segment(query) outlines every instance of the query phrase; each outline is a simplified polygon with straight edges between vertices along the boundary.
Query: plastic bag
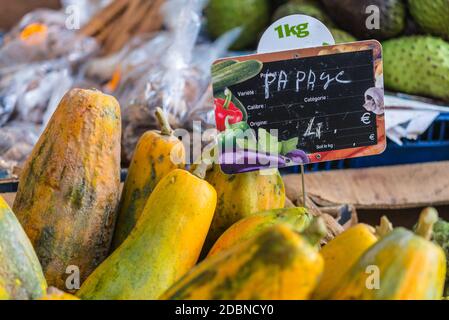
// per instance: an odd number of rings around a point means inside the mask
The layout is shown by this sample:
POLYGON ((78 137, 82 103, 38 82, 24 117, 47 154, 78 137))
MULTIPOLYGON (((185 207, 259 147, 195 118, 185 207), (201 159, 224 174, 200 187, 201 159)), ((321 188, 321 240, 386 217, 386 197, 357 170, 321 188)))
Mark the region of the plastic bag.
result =
POLYGON ((12 122, 0 129, 0 170, 3 170, 10 174, 16 166, 20 166, 26 159, 39 137, 41 128, 39 126, 27 123, 17 122, 12 122))
POLYGON ((4 42, 0 50, 0 69, 11 69, 15 70, 22 67, 30 63, 61 59, 62 58, 73 64, 81 62, 98 50, 98 46, 94 38, 82 37, 77 34, 76 30, 70 30, 66 25, 67 16, 62 12, 42 9, 27 14, 15 28, 5 36, 4 42))
MULTIPOLYGON (((152 39, 146 44, 134 51, 130 56, 139 55, 140 50, 144 51, 142 64, 136 64, 131 68, 120 65, 123 69, 122 80, 117 91, 123 110, 123 149, 125 157, 129 161, 138 139, 147 130, 157 128, 157 121, 154 115, 155 108, 161 105, 167 115, 170 123, 174 128, 181 128, 192 129, 192 120, 206 121, 206 125, 213 126, 213 119, 211 113, 213 106, 212 94, 210 94, 210 65, 217 58, 225 53, 227 49, 239 35, 239 31, 233 31, 215 42, 196 45, 201 25, 201 14, 204 4, 204 0, 195 0, 187 2, 180 0, 167 1, 164 9, 166 24, 168 31, 160 34, 152 39)), ((127 61, 135 61, 140 59, 130 59, 127 61)))
POLYGON ((46 10, 37 10, 25 16, 18 25, 11 32, 6 35, 4 44, 0 48, 0 126, 4 125, 7 121, 11 119, 45 125, 50 113, 54 110, 57 99, 61 98, 64 91, 69 90, 74 81, 72 75, 78 65, 96 52, 98 48, 95 40, 87 37, 79 37, 75 31, 67 29, 65 25, 66 15, 58 11, 46 10))
MULTIPOLYGON (((22 68, 17 71, 2 77, 0 81, 0 96, 4 100, 0 105, 4 109, 15 110, 15 119, 32 123, 45 125, 48 118, 46 114, 54 110, 55 100, 60 99, 65 91, 69 90, 73 82, 68 65, 60 62, 59 64, 52 62, 33 64, 26 68, 22 68)), ((5 123, 7 119, 5 116, 0 123, 5 123)))
POLYGON ((62 5, 64 9, 64 12, 74 14, 78 14, 80 20, 79 22, 81 26, 88 22, 98 11, 110 4, 114 0, 61 0, 62 5))

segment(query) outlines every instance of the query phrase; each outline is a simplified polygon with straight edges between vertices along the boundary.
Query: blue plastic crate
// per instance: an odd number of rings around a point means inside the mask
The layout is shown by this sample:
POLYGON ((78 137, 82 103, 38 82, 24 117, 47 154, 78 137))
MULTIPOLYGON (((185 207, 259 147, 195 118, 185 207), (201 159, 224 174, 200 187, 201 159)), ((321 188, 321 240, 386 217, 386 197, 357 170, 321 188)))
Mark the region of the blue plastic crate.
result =
MULTIPOLYGON (((428 129, 425 133, 424 133, 416 140, 405 140, 402 147, 388 140, 386 151, 380 155, 365 157, 333 161, 311 164, 305 167, 306 172, 327 171, 327 170, 361 168, 392 165, 431 162, 449 160, 449 113, 445 113, 440 115, 428 129)), ((285 173, 300 173, 299 167, 291 167, 281 170, 285 173)))

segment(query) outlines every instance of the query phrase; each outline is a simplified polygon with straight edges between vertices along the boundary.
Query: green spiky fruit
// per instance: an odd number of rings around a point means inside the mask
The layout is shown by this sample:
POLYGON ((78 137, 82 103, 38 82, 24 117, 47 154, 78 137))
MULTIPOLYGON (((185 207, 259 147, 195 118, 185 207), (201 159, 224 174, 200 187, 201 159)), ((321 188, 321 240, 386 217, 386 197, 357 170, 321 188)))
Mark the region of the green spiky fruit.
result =
POLYGON ((340 29, 334 28, 330 28, 332 29, 329 29, 331 33, 334 38, 336 44, 354 42, 358 40, 353 36, 347 32, 344 31, 340 29))
POLYGON ((280 6, 276 11, 273 16, 273 22, 287 16, 295 14, 302 14, 310 16, 315 18, 319 20, 327 26, 331 28, 334 24, 327 14, 316 5, 306 4, 287 3, 287 4, 280 6))
POLYGON ((231 49, 237 50, 247 48, 255 44, 260 34, 269 25, 270 11, 271 4, 269 0, 210 0, 206 9, 207 27, 209 33, 213 38, 217 38, 226 32, 234 28, 239 27, 243 28, 242 34, 233 45, 231 49))
POLYGON ((290 0, 289 3, 298 4, 306 4, 313 5, 319 8, 321 8, 321 4, 319 0, 290 0))
POLYGON ((286 0, 271 0, 272 8, 276 8, 286 3, 288 1, 286 0))
MULTIPOLYGON (((434 225, 433 230, 433 241, 442 247, 446 254, 447 260, 447 270, 449 270, 449 222, 442 219, 441 219, 434 225)), ((446 275, 445 294, 447 296, 449 296, 449 273, 446 275)), ((449 297, 448 298, 445 299, 449 299, 449 297)))
POLYGON ((437 35, 445 37, 447 39, 449 39, 449 0, 408 0, 410 12, 414 19, 424 31, 437 35))
POLYGON ((449 44, 442 39, 428 36, 412 36, 389 40, 383 43, 384 69, 385 87, 395 90, 417 95, 422 95, 449 101, 449 44))

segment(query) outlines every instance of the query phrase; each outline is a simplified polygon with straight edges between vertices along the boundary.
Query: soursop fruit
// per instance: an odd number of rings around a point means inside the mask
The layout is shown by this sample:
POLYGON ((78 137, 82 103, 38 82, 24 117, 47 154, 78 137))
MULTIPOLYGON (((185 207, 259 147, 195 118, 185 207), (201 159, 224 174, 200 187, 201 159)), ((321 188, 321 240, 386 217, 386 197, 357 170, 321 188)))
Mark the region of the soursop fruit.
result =
POLYGON ((272 19, 274 21, 278 20, 286 16, 297 14, 302 14, 310 16, 315 18, 319 20, 328 27, 334 26, 334 24, 328 15, 316 5, 307 4, 287 3, 287 4, 280 6, 275 12, 272 19))
POLYGON ((373 38, 381 40, 388 39, 400 35, 404 30, 406 23, 406 8, 403 0, 321 0, 327 12, 339 27, 361 39, 369 39, 373 38), (370 23, 375 21, 375 15, 373 15, 372 8, 379 8, 379 28, 375 24, 371 25, 370 23))
POLYGON ((289 3, 300 4, 306 4, 313 5, 319 8, 321 7, 321 5, 320 0, 290 0, 289 3))
POLYGON ((409 36, 390 40, 383 42, 384 68, 384 74, 385 86, 390 89, 416 95, 422 95, 449 101, 449 43, 439 38, 428 36, 409 36))
POLYGON ((233 45, 231 49, 235 50, 244 49, 250 47, 256 43, 260 35, 269 24, 271 5, 270 0, 210 0, 205 10, 207 22, 207 27, 209 34, 212 38, 217 38, 228 31, 239 26, 243 28, 241 35, 233 45))
MULTIPOLYGON (((442 247, 441 248, 445 251, 447 259, 447 270, 449 270, 449 222, 442 219, 438 219, 440 220, 434 225, 433 230, 433 242, 434 242, 442 247)), ((448 297, 445 299, 448 299, 449 301, 449 273, 447 273, 446 276, 445 290, 444 295, 448 297)))
POLYGON ((354 42, 358 40, 353 36, 347 32, 344 31, 340 29, 334 28, 330 28, 329 30, 334 38, 336 44, 354 42))
POLYGON ((449 0, 408 0, 409 8, 411 14, 416 22, 418 23, 422 30, 428 32, 432 34, 441 36, 449 40, 449 0))

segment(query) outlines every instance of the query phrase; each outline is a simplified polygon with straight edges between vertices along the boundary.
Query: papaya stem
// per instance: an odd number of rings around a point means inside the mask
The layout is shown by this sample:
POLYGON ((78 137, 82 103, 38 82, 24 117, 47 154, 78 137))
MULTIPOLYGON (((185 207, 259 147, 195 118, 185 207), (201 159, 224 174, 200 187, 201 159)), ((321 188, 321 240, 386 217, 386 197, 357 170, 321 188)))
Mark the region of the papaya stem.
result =
POLYGON ((382 216, 380 221, 380 225, 375 228, 376 230, 375 234, 380 238, 384 237, 385 236, 392 231, 393 231, 393 226, 392 224, 386 216, 382 216))
POLYGON ((308 228, 303 232, 303 234, 313 246, 319 245, 319 244, 324 237, 327 233, 327 228, 323 218, 319 217, 315 217, 312 221, 308 228))
POLYGON ((433 228, 434 224, 438 221, 438 212, 435 208, 431 207, 427 207, 429 208, 426 208, 421 212, 415 233, 420 236, 426 239, 427 240, 431 240, 433 228))
POLYGON ((196 176, 201 179, 205 179, 206 175, 207 172, 211 165, 203 161, 199 164, 198 164, 194 171, 192 173, 196 176))
POLYGON ((163 135, 168 136, 173 134, 173 131, 163 110, 159 107, 157 107, 156 110, 155 114, 159 124, 161 133, 163 135))

